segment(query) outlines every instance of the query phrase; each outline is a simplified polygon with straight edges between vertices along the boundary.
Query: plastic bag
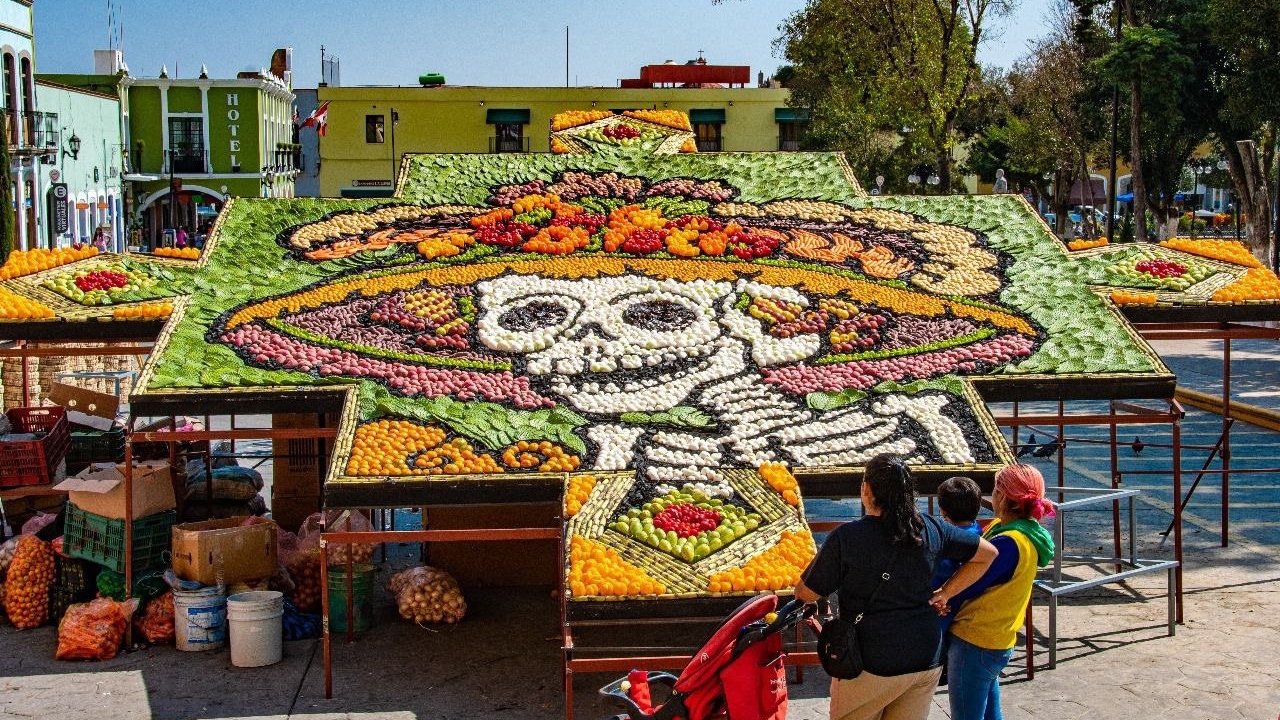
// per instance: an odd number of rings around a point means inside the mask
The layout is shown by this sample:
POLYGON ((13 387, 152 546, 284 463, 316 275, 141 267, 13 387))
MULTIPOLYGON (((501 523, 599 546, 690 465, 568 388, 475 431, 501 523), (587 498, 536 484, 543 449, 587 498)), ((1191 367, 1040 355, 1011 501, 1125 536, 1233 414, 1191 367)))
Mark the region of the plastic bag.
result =
POLYGON ((175 638, 175 611, 172 591, 168 590, 147 603, 142 613, 134 618, 134 628, 150 644, 173 642, 175 638))
MULTIPOLYGON (((14 537, 0 544, 0 578, 4 577, 17 551, 18 537, 14 537)), ((0 596, 1 601, 3 596, 0 596)))
MULTIPOLYGON (((157 596, 168 589, 168 584, 165 578, 165 570, 156 568, 135 573, 132 595, 141 599, 146 600, 157 596)), ((124 574, 104 569, 97 576, 96 583, 99 593, 104 597, 123 601, 125 594, 124 574)))
POLYGON ((98 598, 88 603, 73 605, 69 608, 59 626, 56 660, 107 660, 116 656, 130 621, 139 604, 137 599, 119 602, 104 598, 98 598))
POLYGON ((56 521, 58 517, 57 513, 49 513, 38 512, 24 523, 21 530, 20 535, 34 535, 47 526, 56 521))
POLYGON ((319 551, 319 537, 317 532, 305 538, 284 531, 278 533, 277 540, 279 559, 287 573, 294 588, 285 595, 301 612, 308 613, 317 611, 321 605, 321 597, 319 551))
POLYGON ((387 589, 395 595, 399 612, 403 618, 419 623, 456 623, 466 615, 466 604, 457 581, 448 572, 428 566, 421 566, 399 572, 389 579, 387 589))
MULTIPOLYGON (((259 472, 251 468, 234 465, 218 467, 215 460, 215 468, 212 472, 212 500, 232 500, 247 501, 257 495, 264 485, 264 480, 259 472)), ((194 460, 188 463, 185 499, 190 500, 205 500, 208 490, 203 460, 194 460), (192 466, 198 462, 198 470, 192 474, 192 466)))
MULTIPOLYGON (((325 513, 325 532, 370 532, 375 529, 368 519, 359 512, 348 510, 330 510, 325 513)), ((365 543, 343 544, 329 543, 327 556, 329 565, 346 565, 349 552, 353 564, 370 564, 377 543, 365 543)), ((320 513, 314 513, 305 520, 299 531, 299 544, 318 548, 320 532, 320 513)))
POLYGON ((297 640, 317 638, 322 635, 322 615, 313 613, 305 613, 299 610, 292 602, 285 600, 284 605, 282 636, 284 640, 297 640))
POLYGON ((56 577, 55 556, 49 544, 32 535, 23 535, 18 538, 17 550, 7 573, 4 599, 5 611, 13 625, 21 630, 38 627, 47 621, 49 591, 56 577))

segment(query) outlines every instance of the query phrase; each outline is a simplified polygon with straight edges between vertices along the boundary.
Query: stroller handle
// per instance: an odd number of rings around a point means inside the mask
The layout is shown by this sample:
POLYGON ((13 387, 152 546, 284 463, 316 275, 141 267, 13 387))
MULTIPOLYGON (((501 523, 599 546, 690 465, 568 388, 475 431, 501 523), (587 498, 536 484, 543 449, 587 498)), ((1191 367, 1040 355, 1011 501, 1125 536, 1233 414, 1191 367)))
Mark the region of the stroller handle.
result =
MULTIPOLYGON (((655 704, 649 696, 649 688, 644 691, 642 705, 633 699, 631 691, 632 681, 630 674, 599 689, 599 694, 610 699, 626 710, 626 714, 612 716, 612 720, 626 719, 633 720, 655 720, 676 717, 684 712, 683 702, 664 702, 655 704)), ((667 686, 668 692, 672 693, 672 699, 679 700, 674 693, 674 686, 678 679, 675 675, 660 671, 649 671, 644 673, 644 682, 648 685, 659 684, 667 686)), ((632 671, 638 673, 644 671, 632 671)))
POLYGON ((793 599, 779 609, 761 620, 744 627, 734 646, 734 656, 738 655, 749 646, 774 634, 794 627, 815 614, 817 605, 804 603, 797 599, 793 599))

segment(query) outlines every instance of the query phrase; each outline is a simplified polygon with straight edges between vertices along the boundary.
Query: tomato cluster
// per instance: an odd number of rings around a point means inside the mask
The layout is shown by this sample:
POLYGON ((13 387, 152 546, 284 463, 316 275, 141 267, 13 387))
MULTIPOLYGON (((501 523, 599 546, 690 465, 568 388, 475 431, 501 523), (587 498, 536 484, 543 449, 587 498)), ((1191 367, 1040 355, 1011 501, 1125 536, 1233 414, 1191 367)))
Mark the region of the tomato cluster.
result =
POLYGON ((669 506, 653 517, 653 525, 662 530, 675 532, 678 537, 685 538, 694 536, 702 532, 716 529, 721 521, 721 514, 716 510, 689 503, 682 503, 669 506))
POLYGON ((641 136, 641 131, 634 127, 624 124, 620 124, 612 126, 605 127, 602 132, 605 137, 617 140, 635 138, 641 136))
POLYGON ((129 282, 129 276, 125 273, 109 270, 95 270, 73 279, 76 286, 83 291, 102 290, 125 287, 129 282))
POLYGON ((1146 273, 1158 278, 1176 277, 1180 277, 1187 272, 1187 267, 1179 263, 1167 260, 1157 258, 1140 261, 1134 266, 1137 271, 1146 273))

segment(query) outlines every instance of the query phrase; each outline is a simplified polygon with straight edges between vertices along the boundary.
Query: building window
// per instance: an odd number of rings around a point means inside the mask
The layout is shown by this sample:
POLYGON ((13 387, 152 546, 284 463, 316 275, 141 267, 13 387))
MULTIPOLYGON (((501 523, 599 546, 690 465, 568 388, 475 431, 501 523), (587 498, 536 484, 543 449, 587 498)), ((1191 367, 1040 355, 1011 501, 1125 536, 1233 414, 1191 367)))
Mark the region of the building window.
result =
POLYGON ((35 113, 35 92, 31 61, 29 58, 23 57, 20 63, 22 86, 24 94, 24 100, 23 104, 25 112, 30 113, 35 113))
POLYGON ((7 53, 3 56, 4 108, 7 111, 11 111, 16 110, 16 89, 15 64, 14 55, 7 53))
POLYGON ((16 84, 14 55, 6 52, 3 57, 3 107, 5 114, 6 137, 8 145, 13 146, 18 145, 17 129, 16 84))
POLYGON ((693 129, 695 134, 697 147, 698 152, 719 152, 722 148, 722 125, 718 123, 693 123, 693 129))
POLYGON ((203 139, 203 119, 198 117, 169 118, 169 133, 171 157, 174 172, 187 173, 206 173, 203 139))
POLYGON ((495 124, 495 146, 494 151, 498 153, 519 153, 525 151, 523 130, 525 125, 519 124, 495 124))
POLYGON ((366 135, 366 143, 385 143, 385 117, 382 115, 366 115, 366 121, 365 125, 366 135))
POLYGON ((779 145, 778 149, 782 151, 795 151, 799 149, 800 124, 792 122, 779 123, 779 145))

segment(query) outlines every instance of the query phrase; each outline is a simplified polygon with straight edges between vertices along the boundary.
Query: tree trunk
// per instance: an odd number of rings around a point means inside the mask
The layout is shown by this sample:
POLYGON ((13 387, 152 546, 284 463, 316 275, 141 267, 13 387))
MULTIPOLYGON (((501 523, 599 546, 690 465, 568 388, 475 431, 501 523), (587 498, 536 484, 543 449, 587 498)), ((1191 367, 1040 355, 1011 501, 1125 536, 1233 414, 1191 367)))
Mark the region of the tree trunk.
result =
POLYGON ((1146 194, 1141 155, 1141 100, 1140 83, 1135 79, 1131 84, 1130 126, 1131 144, 1131 173, 1133 201, 1135 240, 1141 242, 1147 241, 1146 214, 1146 194))
POLYGON ((1236 188, 1238 211, 1246 217, 1245 243, 1266 267, 1271 267, 1275 249, 1274 242, 1270 232, 1270 220, 1271 216, 1270 201, 1266 180, 1254 140, 1245 140, 1236 142, 1240 164, 1240 172, 1233 174, 1233 184, 1236 188))

